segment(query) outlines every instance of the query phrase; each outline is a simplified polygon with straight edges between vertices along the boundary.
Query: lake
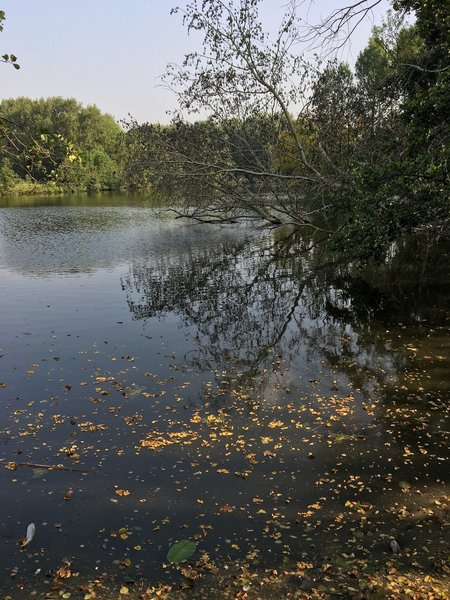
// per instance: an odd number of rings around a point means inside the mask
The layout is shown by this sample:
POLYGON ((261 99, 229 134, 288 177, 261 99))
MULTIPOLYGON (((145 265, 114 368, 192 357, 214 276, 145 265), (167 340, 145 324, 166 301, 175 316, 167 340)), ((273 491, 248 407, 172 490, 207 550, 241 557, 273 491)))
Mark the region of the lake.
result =
POLYGON ((0 587, 4 598, 183 598, 204 597, 257 598, 400 597, 406 580, 419 599, 433 589, 444 598, 449 552, 450 245, 444 241, 432 247, 423 239, 393 248, 388 261, 360 269, 329 254, 317 238, 287 230, 263 230, 247 225, 201 225, 179 220, 144 196, 111 195, 0 200, 0 442, 1 446, 0 587), (171 545, 185 538, 196 542, 196 551, 187 562, 172 564, 166 558, 171 545), (28 524, 35 523, 35 537, 23 547, 28 524))

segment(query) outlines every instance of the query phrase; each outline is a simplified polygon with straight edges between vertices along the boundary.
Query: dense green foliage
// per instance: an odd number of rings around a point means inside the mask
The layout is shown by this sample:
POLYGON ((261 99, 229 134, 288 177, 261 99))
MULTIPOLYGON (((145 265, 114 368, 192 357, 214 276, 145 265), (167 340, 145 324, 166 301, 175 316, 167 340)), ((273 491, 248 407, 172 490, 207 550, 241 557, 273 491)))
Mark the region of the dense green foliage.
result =
POLYGON ((0 161, 0 193, 6 193, 10 192, 13 188, 17 180, 17 178, 14 172, 11 167, 10 163, 8 159, 2 158, 0 161))
POLYGON ((345 224, 332 238, 339 249, 352 247, 356 255, 382 254, 391 242, 406 233, 431 228, 435 233, 448 232, 450 216, 449 173, 448 165, 449 141, 448 116, 450 112, 450 96, 448 54, 450 38, 450 20, 443 2, 423 0, 419 2, 397 2, 396 8, 415 9, 417 19, 415 25, 398 30, 392 40, 386 39, 386 30, 376 28, 367 48, 358 58, 357 73, 361 82, 361 68, 376 75, 365 79, 376 83, 372 90, 368 89, 368 101, 384 103, 380 121, 383 129, 377 136, 382 138, 373 143, 368 139, 368 150, 376 150, 372 159, 356 169, 364 196, 349 199, 343 211, 345 224))
POLYGON ((0 141, 2 154, 8 158, 8 165, 17 177, 36 183, 52 182, 64 190, 90 190, 113 189, 121 184, 121 162, 122 130, 110 115, 102 114, 96 106, 83 107, 77 100, 57 97, 36 100, 23 98, 3 100, 0 105, 0 141))

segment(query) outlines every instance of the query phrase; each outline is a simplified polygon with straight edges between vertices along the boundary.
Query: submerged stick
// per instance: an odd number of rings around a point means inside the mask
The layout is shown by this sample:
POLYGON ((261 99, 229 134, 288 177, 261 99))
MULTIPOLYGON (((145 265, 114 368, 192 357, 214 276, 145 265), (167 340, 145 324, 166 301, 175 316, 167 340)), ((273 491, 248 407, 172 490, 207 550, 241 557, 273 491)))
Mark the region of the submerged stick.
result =
POLYGON ((23 467, 40 468, 50 470, 60 470, 74 472, 92 472, 92 469, 83 469, 72 467, 68 467, 61 464, 54 465, 50 465, 35 463, 26 462, 20 463, 13 462, 8 464, 6 467, 7 469, 14 470, 18 467, 23 467))

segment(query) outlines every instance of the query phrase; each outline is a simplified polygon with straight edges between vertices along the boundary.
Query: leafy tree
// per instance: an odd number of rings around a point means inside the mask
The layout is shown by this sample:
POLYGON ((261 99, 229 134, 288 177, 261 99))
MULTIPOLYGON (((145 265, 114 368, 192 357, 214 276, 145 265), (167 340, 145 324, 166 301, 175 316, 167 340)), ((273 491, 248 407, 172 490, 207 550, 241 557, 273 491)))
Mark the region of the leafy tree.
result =
MULTIPOLYGON (((377 129, 375 140, 367 145, 373 152, 373 160, 365 162, 358 171, 362 188, 365 192, 363 198, 349 200, 343 225, 333 237, 333 242, 338 249, 351 248, 354 255, 366 257, 374 254, 382 256, 390 244, 405 234, 423 231, 433 231, 436 237, 449 232, 450 216, 449 174, 448 169, 449 143, 448 117, 450 106, 449 72, 447 47, 443 40, 449 40, 449 25, 439 2, 434 4, 436 10, 428 9, 434 2, 404 2, 394 4, 398 8, 415 8, 418 21, 412 26, 398 30, 390 44, 382 29, 376 30, 368 48, 376 44, 385 55, 386 69, 375 100, 385 106, 381 129, 377 129)), ((361 70, 368 55, 365 50, 357 66, 361 70)))
POLYGON ((356 75, 358 81, 360 94, 364 109, 361 113, 361 115, 365 122, 365 129, 369 131, 371 136, 375 137, 380 121, 386 117, 386 112, 390 106, 385 93, 386 87, 386 83, 390 73, 389 59, 386 50, 380 42, 376 35, 370 38, 368 45, 358 56, 355 67, 356 75))
POLYGON ((361 111, 360 100, 353 74, 347 64, 334 62, 327 65, 317 78, 312 87, 311 111, 309 116, 309 120, 315 136, 315 161, 319 164, 320 160, 324 161, 323 167, 333 171, 336 177, 343 177, 348 179, 352 168, 362 127, 360 120, 361 111))
POLYGON ((0 160, 0 195, 8 194, 12 189, 17 179, 14 172, 11 167, 8 159, 4 158, 0 160))
POLYGON ((77 100, 54 97, 45 99, 34 100, 27 98, 21 98, 5 100, 0 104, 0 118, 10 124, 10 138, 5 140, 5 152, 9 156, 13 170, 20 177, 28 177, 37 182, 55 180, 61 185, 70 189, 98 189, 107 188, 114 182, 118 185, 121 166, 121 156, 122 130, 112 117, 101 113, 96 106, 83 107, 77 100))

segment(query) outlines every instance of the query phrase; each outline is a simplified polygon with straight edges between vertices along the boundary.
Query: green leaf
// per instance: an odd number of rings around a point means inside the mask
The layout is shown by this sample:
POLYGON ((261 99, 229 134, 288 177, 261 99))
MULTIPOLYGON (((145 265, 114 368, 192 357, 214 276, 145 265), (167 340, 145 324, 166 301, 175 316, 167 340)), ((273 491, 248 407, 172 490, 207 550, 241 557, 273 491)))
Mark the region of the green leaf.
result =
POLYGON ((167 555, 167 560, 171 563, 177 563, 182 562, 186 560, 192 556, 196 550, 197 545, 193 540, 185 539, 178 542, 171 546, 167 555))

